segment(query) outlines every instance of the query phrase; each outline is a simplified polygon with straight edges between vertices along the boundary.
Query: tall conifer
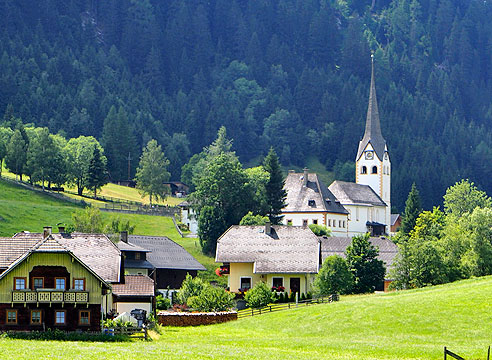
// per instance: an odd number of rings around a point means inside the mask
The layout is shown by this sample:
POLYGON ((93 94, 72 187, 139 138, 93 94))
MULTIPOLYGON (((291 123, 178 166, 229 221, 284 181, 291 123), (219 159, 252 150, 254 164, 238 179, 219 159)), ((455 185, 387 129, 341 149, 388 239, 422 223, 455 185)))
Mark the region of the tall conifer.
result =
POLYGON ((421 201, 419 193, 415 183, 413 183, 406 202, 405 210, 401 225, 400 230, 403 234, 408 235, 415 226, 416 220, 419 215, 422 211, 421 201))
POLYGON ((282 174, 278 158, 273 146, 266 157, 265 156, 263 167, 269 174, 269 180, 265 186, 266 190, 268 206, 268 216, 272 224, 280 224, 283 218, 281 214, 283 208, 287 205, 286 200, 287 194, 284 188, 285 181, 282 174))

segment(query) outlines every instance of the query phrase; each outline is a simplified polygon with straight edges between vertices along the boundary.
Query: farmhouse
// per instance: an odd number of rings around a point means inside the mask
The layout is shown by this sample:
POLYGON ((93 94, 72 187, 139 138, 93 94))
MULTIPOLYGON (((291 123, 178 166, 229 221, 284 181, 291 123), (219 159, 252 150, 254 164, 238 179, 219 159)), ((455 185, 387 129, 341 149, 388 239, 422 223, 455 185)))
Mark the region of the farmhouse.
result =
POLYGON ((119 250, 106 236, 97 234, 51 234, 51 228, 45 228, 42 234, 19 233, 12 238, 0 238, 0 330, 43 330, 48 328, 68 330, 99 330, 102 317, 112 306, 111 283, 116 283, 120 281, 122 263, 119 250))
MULTIPOLYGON (((206 270, 206 268, 181 246, 170 239, 162 236, 151 236, 129 235, 127 242, 124 246, 129 246, 138 247, 139 251, 133 251, 121 250, 129 256, 125 260, 125 274, 145 274, 143 267, 152 266, 152 269, 145 269, 148 275, 154 279, 157 291, 163 291, 167 289, 179 289, 188 272, 191 276, 195 277, 200 270, 206 270), (137 253, 140 254, 136 260, 137 253)), ((121 240, 118 246, 122 246, 121 240)))
POLYGON ((313 280, 320 267, 320 240, 308 227, 296 226, 272 226, 268 224, 264 226, 232 226, 217 240, 216 261, 225 264, 222 268, 228 276, 228 284, 230 291, 236 292, 254 287, 259 282, 263 282, 272 287, 284 287, 286 292, 296 292, 305 293, 311 290, 313 280))

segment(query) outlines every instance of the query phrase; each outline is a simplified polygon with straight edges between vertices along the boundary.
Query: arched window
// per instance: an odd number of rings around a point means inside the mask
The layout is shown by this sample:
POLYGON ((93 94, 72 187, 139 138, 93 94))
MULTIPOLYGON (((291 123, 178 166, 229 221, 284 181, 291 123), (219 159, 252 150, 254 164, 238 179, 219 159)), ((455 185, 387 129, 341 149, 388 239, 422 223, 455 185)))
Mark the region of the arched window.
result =
POLYGON ((367 167, 366 166, 362 166, 361 170, 361 174, 367 174, 367 167))
POLYGON ((372 174, 377 174, 377 166, 373 166, 372 169, 372 174))

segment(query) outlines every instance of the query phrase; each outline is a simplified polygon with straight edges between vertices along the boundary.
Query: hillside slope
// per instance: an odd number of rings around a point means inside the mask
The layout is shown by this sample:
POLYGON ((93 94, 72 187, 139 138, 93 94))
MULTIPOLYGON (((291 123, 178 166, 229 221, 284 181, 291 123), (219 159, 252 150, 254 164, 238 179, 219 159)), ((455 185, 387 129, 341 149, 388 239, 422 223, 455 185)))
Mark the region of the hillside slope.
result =
POLYGON ((159 0, 121 1, 6 0, 0 3, 0 113, 7 126, 15 126, 16 118, 72 137, 92 135, 102 140, 114 180, 127 178, 127 158, 130 152, 132 178, 138 162, 140 149, 153 137, 160 143, 170 161, 169 170, 174 181, 179 179, 182 165, 214 139, 218 128, 225 124, 242 163, 261 158, 273 145, 285 166, 305 167, 307 156, 314 155, 329 171, 354 162, 358 142, 363 134, 370 83, 370 52, 374 50, 377 89, 382 131, 388 143, 393 173, 392 204, 402 211, 411 184, 415 182, 421 191, 425 209, 440 204, 446 188, 461 178, 469 178, 492 194, 491 168, 483 165, 492 162, 492 108, 489 100, 492 89, 492 58, 490 54, 492 4, 488 1, 437 0, 319 1, 293 0, 236 1, 218 0, 205 1, 159 0), (120 131, 112 131, 110 114, 113 105, 120 131))
POLYGON ((84 343, 43 342, 0 340, 0 345, 6 358, 18 358, 33 359, 53 357, 57 358, 120 359, 160 359, 164 358, 183 359, 354 359, 441 359, 444 345, 467 359, 486 358, 487 347, 491 342, 492 321, 490 295, 492 291, 492 276, 444 285, 397 293, 342 297, 339 303, 327 304, 268 314, 224 324, 191 328, 165 328, 161 336, 150 343, 120 343, 116 344, 84 343))

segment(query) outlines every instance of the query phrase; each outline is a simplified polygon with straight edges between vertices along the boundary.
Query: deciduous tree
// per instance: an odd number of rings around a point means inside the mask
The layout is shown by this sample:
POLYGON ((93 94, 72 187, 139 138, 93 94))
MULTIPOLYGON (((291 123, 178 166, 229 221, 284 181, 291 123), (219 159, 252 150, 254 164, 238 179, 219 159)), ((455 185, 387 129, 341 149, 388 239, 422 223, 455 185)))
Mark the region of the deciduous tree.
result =
POLYGON ((377 259, 380 251, 372 245, 369 240, 369 234, 359 235, 353 237, 351 245, 346 248, 346 261, 353 276, 354 282, 353 293, 363 293, 372 292, 384 282, 385 269, 382 261, 377 259))
POLYGON ((169 163, 156 140, 151 140, 143 150, 136 176, 137 187, 141 194, 150 196, 149 197, 151 207, 153 198, 157 200, 164 199, 170 188, 163 183, 168 181, 170 176, 169 172, 167 172, 167 167, 169 163))

